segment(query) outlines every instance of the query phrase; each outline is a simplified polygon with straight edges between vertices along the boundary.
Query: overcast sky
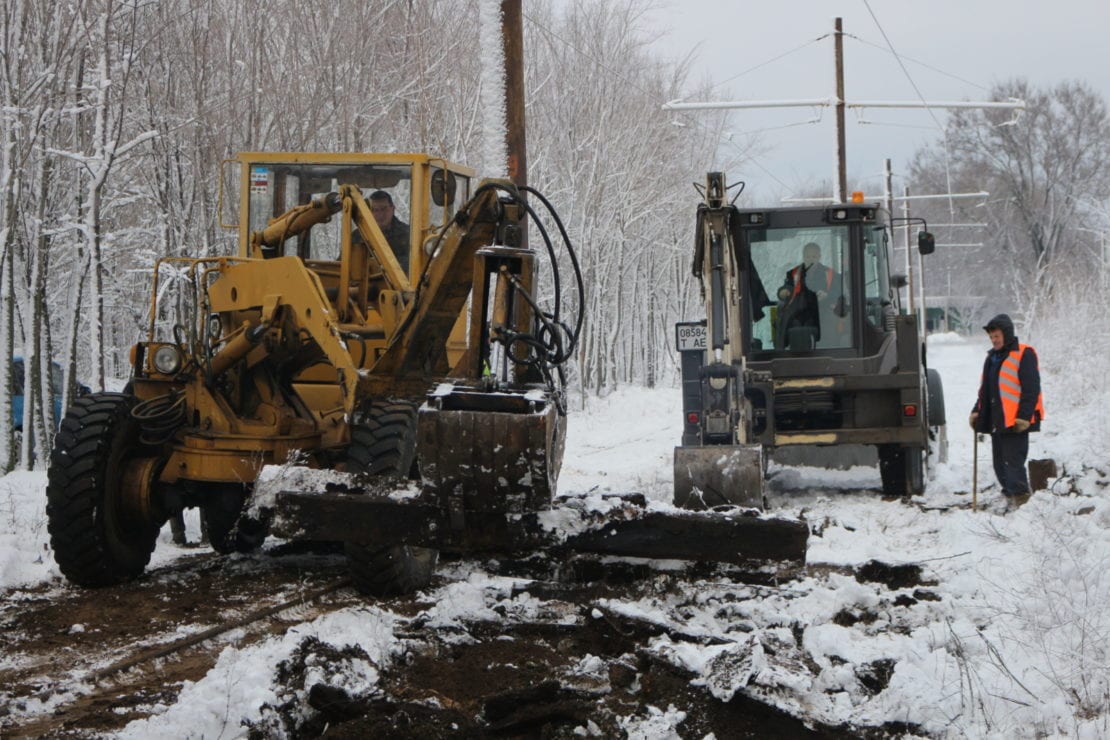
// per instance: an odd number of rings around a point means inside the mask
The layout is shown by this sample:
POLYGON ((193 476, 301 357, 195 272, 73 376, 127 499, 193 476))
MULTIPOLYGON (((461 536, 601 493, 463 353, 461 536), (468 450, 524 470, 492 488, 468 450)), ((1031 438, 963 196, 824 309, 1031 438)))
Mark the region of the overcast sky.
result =
MULTIPOLYGON (((666 0, 646 18, 644 31, 659 35, 655 48, 670 58, 695 53, 695 79, 716 83, 715 99, 757 100, 831 97, 835 90, 832 38, 813 40, 832 31, 834 17, 843 18, 846 100, 918 100, 918 95, 888 47, 888 41, 903 59, 911 78, 925 100, 986 100, 992 83, 1016 77, 1028 78, 1037 88, 1067 80, 1083 80, 1110 103, 1110 0, 932 0, 925 2, 870 0, 870 10, 864 0, 782 0, 775 2, 666 0)), ((730 180, 744 179, 755 201, 768 204, 793 190, 832 180, 834 163, 834 120, 832 108, 795 108, 770 111, 740 110, 731 113, 731 128, 738 132, 759 130, 765 152, 754 165, 733 163, 738 150, 724 145, 712 167, 727 167, 730 180), (820 123, 805 123, 821 116, 820 123)), ((847 111, 848 188, 881 195, 883 159, 892 158, 896 192, 906 183, 900 177, 913 153, 922 143, 936 140, 947 114, 935 110, 936 122, 926 110, 868 109, 859 114, 847 111)))

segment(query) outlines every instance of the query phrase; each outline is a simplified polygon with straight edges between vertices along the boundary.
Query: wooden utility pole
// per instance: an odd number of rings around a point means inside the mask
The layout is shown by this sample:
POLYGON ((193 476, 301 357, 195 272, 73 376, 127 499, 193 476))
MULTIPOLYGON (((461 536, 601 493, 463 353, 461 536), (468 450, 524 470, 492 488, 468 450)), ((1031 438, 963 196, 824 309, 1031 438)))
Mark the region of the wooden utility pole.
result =
POLYGON ((522 6, 521 0, 501 0, 502 28, 505 70, 506 132, 509 177, 518 186, 527 186, 527 152, 526 148, 522 6))
POLYGON ((836 128, 837 181, 834 196, 837 202, 845 202, 847 197, 846 154, 845 113, 846 102, 845 97, 843 43, 842 19, 838 17, 834 19, 834 35, 836 90, 835 112, 836 128))

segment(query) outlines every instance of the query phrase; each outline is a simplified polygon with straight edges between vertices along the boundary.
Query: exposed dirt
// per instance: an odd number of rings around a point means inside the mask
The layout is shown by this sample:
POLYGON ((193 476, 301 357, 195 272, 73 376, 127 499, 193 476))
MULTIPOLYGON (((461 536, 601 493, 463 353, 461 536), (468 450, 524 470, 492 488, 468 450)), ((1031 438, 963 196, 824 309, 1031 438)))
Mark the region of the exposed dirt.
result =
MULTIPOLYGON (((354 695, 339 685, 306 681, 311 667, 364 659, 360 647, 339 649, 307 637, 277 671, 278 682, 290 689, 248 729, 250 736, 439 738, 471 737, 570 738, 585 730, 601 737, 624 737, 620 718, 645 715, 655 707, 671 707, 686 714, 679 727, 683 737, 845 737, 845 728, 812 728, 755 700, 738 695, 726 704, 690 682, 693 678, 644 649, 660 628, 596 609, 600 597, 637 598, 645 587, 643 566, 602 567, 586 561, 572 567, 501 562, 500 574, 515 571, 543 576, 526 588, 548 617, 526 622, 478 622, 466 625, 462 633, 433 629, 417 617, 426 605, 411 596, 379 602, 379 606, 412 619, 405 627, 406 654, 386 668, 372 694, 354 695)), ((154 705, 174 703, 185 681, 197 681, 211 669, 231 637, 221 634, 160 657, 153 657, 195 633, 270 610, 261 620, 235 627, 234 643, 241 647, 330 611, 362 602, 359 596, 345 586, 345 562, 339 555, 275 552, 257 556, 200 555, 149 572, 136 583, 94 591, 59 585, 0 593, 0 735, 7 737, 103 736, 152 713, 154 705), (321 594, 328 583, 340 586, 321 594)), ((868 677, 878 691, 889 679, 889 666, 876 664, 868 677)))
MULTIPOLYGON (((148 715, 151 704, 174 701, 183 681, 200 679, 212 666, 226 642, 219 636, 160 657, 153 657, 192 635, 269 606, 287 602, 344 577, 344 560, 335 556, 220 556, 206 553, 151 571, 137 581, 116 587, 90 590, 67 586, 11 590, 0 595, 0 732, 3 736, 36 737, 67 733, 96 734, 117 729, 133 719, 148 715), (39 702, 59 704, 55 711, 29 720, 23 717, 39 702)), ((289 627, 289 617, 296 623, 314 615, 301 610, 287 617, 281 613, 253 623, 235 636, 244 645, 289 627)), ((313 613, 355 602, 358 596, 346 589, 318 600, 309 610, 313 613)))

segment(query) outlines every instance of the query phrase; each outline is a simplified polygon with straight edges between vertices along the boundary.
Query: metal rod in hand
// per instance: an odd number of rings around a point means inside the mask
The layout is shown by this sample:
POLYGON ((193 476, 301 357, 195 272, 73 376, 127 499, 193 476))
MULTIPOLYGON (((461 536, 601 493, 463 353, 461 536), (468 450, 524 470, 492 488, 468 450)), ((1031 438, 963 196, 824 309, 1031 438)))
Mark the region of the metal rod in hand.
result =
POLYGON ((972 497, 972 505, 973 511, 977 511, 977 480, 978 458, 978 442, 979 436, 977 431, 973 429, 973 474, 972 497))

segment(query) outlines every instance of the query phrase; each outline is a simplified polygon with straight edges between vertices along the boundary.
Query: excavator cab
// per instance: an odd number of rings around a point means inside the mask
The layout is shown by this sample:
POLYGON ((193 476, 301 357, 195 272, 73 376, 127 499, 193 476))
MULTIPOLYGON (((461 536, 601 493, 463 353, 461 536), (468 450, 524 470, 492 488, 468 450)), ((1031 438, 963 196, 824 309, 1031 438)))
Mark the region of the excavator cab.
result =
POLYGON ((837 358, 874 353, 889 321, 884 317, 898 313, 898 296, 892 285, 888 263, 889 233, 883 221, 886 212, 872 205, 847 204, 841 208, 789 213, 789 219, 784 219, 784 211, 758 212, 754 214, 761 222, 758 228, 741 227, 739 250, 748 257, 752 291, 745 308, 747 354, 752 361, 767 361, 818 352, 837 358))
MULTIPOLYGON (((681 447, 675 448, 675 502, 693 508, 729 503, 759 506, 762 501, 762 480, 769 458, 781 463, 835 467, 878 462, 886 495, 911 496, 924 492, 925 456, 932 440, 943 444, 944 408, 940 376, 927 367, 916 316, 902 313, 895 279, 890 275, 890 220, 879 204, 854 201, 823 206, 740 209, 725 201, 723 173, 710 173, 699 207, 693 273, 702 279, 706 321, 679 324, 679 346, 682 351, 684 423, 681 447), (695 335, 701 331, 702 341, 682 340, 682 334, 695 335)), ((922 255, 932 250, 932 238, 924 231, 918 240, 922 255)))

